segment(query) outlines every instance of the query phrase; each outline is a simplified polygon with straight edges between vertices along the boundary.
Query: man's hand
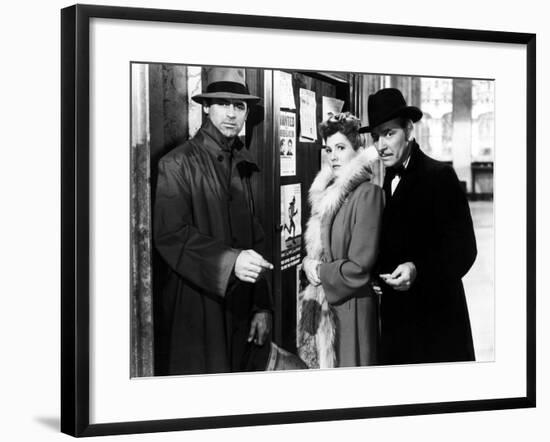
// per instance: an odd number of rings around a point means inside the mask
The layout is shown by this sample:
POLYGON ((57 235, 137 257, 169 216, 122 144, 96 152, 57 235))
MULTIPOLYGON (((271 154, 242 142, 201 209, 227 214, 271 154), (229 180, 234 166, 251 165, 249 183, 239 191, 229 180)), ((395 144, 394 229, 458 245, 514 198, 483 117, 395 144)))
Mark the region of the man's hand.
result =
POLYGON ((243 282, 255 283, 264 271, 273 269, 273 265, 264 259, 262 256, 252 249, 248 249, 243 251, 239 254, 235 263, 234 272, 236 277, 243 282))
POLYGON ((375 280, 377 281, 371 281, 369 284, 375 294, 379 296, 383 294, 383 291, 379 280, 375 280))
POLYGON ((416 278, 417 274, 416 268, 413 262, 406 262, 401 264, 390 274, 383 274, 379 275, 382 280, 389 286, 398 291, 406 291, 410 289, 416 278))
POLYGON ((248 337, 248 342, 254 342, 254 344, 261 346, 266 340, 271 332, 272 322, 271 313, 267 311, 256 312, 252 320, 248 337))
POLYGON ((309 282, 314 286, 317 286, 321 284, 321 281, 318 272, 318 266, 320 265, 320 261, 314 260, 306 257, 303 261, 303 269, 309 282))

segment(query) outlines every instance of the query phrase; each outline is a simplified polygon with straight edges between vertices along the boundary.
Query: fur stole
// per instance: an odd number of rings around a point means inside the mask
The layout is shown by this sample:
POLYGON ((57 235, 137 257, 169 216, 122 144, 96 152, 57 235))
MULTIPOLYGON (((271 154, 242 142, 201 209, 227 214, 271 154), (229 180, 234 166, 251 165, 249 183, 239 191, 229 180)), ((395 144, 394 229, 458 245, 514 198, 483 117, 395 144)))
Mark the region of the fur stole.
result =
MULTIPOLYGON (((322 224, 330 225, 347 197, 364 181, 370 181, 372 176, 372 166, 375 159, 371 151, 366 150, 360 153, 341 169, 339 177, 335 179, 331 167, 324 167, 316 176, 309 191, 309 202, 311 206, 311 216, 308 221, 305 236, 305 242, 307 257, 316 260, 323 261, 325 257, 321 236, 322 224)), ((337 365, 335 345, 337 325, 335 315, 327 301, 322 285, 316 286, 309 285, 299 294, 298 351, 300 356, 310 368, 331 368, 337 365)))

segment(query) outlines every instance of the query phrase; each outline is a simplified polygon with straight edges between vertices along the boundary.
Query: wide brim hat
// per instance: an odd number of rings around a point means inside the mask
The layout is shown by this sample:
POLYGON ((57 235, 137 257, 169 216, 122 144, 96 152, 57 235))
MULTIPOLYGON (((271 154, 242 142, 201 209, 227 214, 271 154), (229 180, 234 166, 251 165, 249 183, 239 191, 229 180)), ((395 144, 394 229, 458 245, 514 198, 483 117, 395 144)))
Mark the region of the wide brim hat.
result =
POLYGON ((260 97, 250 94, 245 81, 245 73, 244 69, 232 68, 222 68, 214 67, 207 70, 207 85, 206 92, 195 95, 191 98, 197 103, 204 104, 204 101, 210 99, 228 99, 241 100, 253 103, 260 101, 260 97))
POLYGON ((408 106, 402 94, 398 89, 392 88, 386 88, 378 91, 374 94, 369 95, 367 112, 369 125, 360 128, 359 133, 370 133, 373 129, 381 124, 396 118, 403 117, 412 120, 413 123, 419 121, 423 115, 422 111, 418 107, 412 106, 408 106))

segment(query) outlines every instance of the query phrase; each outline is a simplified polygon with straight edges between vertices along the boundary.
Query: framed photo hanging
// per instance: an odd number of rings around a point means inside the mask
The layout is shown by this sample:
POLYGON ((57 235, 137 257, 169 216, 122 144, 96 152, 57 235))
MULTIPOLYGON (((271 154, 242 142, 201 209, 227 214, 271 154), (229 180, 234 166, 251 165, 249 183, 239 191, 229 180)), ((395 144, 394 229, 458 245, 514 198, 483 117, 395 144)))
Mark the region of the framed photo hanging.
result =
POLYGON ((182 11, 77 5, 62 10, 62 402, 61 431, 75 437, 517 408, 535 407, 535 182, 536 36, 532 34, 182 11), (400 197, 416 225, 400 239, 407 246, 407 277, 382 267, 392 245, 387 239, 389 212, 400 197), (421 154, 451 185, 432 185, 406 174, 392 184, 387 177, 404 148, 407 172, 423 177, 430 166, 418 173, 421 154), (334 318, 332 347, 321 347, 320 322, 334 318), (419 188, 430 197, 410 210, 412 199, 419 188), (420 291, 434 282, 445 288, 439 296, 420 291), (315 255, 314 223, 319 222, 321 255, 315 255), (386 142, 394 133, 408 137, 401 145, 386 142), (470 243, 468 264, 454 271, 470 243), (450 274, 461 291, 451 291, 444 282, 450 274), (438 321, 426 312, 446 312, 449 321, 438 321), (466 228, 447 221, 465 213, 466 228), (455 235, 458 228, 470 232, 467 241, 455 235), (465 341, 471 345, 466 356, 458 351, 465 341), (458 330, 466 330, 466 340, 455 338, 458 330), (398 120, 403 126, 380 129, 398 120))

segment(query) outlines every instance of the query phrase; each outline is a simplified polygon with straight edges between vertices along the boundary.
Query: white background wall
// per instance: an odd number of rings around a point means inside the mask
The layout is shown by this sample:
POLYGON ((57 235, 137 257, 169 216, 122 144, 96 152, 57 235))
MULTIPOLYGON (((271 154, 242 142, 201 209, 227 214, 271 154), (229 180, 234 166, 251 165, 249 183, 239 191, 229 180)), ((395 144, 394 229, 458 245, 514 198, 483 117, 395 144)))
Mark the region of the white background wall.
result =
MULTIPOLYGON (((59 274, 59 184, 60 180, 59 119, 59 34, 60 22, 59 9, 71 3, 60 1, 41 2, 33 0, 24 2, 10 2, 3 8, 0 45, 2 62, 0 73, 1 168, 0 181, 2 212, 0 219, 2 269, 1 274, 0 345, 0 439, 7 441, 56 441, 69 438, 59 433, 59 323, 60 319, 59 274)), ((316 441, 334 441, 342 438, 383 441, 404 440, 440 441, 478 440, 513 441, 518 440, 541 441, 550 437, 549 385, 544 372, 548 372, 548 323, 543 324, 543 318, 550 313, 544 294, 549 289, 543 273, 548 264, 548 234, 542 227, 547 223, 549 204, 547 190, 550 185, 548 177, 539 165, 538 178, 538 369, 538 407, 533 409, 394 418, 176 433, 105 437, 101 440, 170 441, 259 440, 263 441, 312 439, 316 441)), ((533 32, 538 34, 538 165, 546 163, 549 153, 542 148, 549 145, 543 122, 550 118, 550 95, 545 73, 549 58, 550 33, 543 2, 525 0, 512 7, 503 4, 464 0, 450 4, 430 0, 381 2, 351 0, 344 2, 299 2, 288 0, 261 2, 252 0, 195 2, 183 1, 104 1, 99 4, 126 6, 150 7, 313 18, 524 32, 533 32)))

